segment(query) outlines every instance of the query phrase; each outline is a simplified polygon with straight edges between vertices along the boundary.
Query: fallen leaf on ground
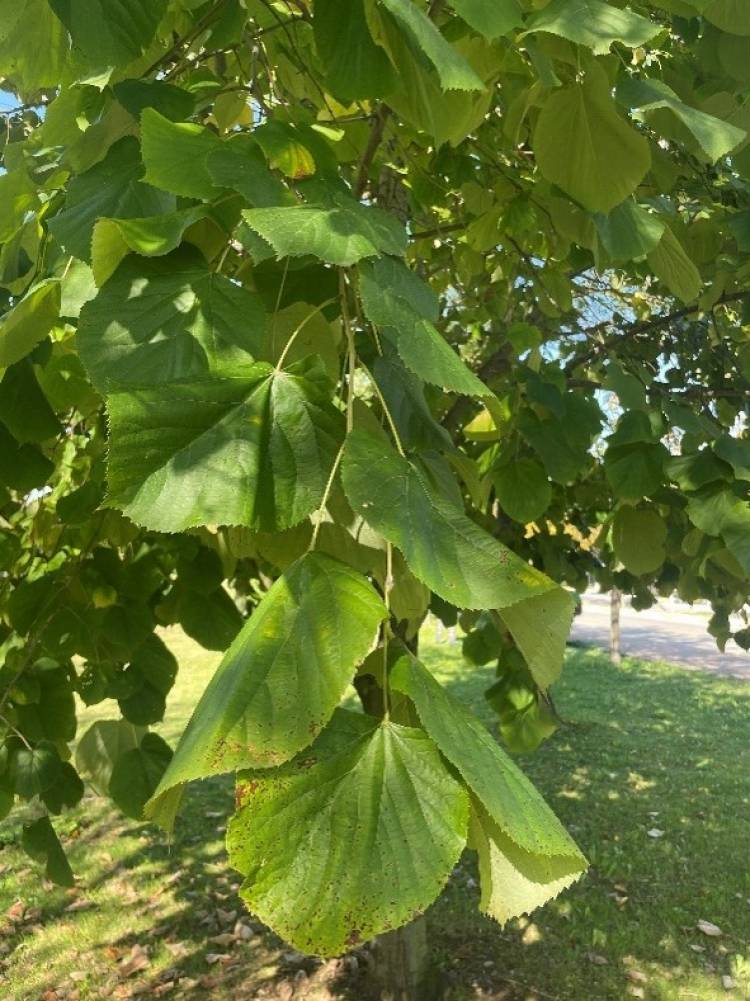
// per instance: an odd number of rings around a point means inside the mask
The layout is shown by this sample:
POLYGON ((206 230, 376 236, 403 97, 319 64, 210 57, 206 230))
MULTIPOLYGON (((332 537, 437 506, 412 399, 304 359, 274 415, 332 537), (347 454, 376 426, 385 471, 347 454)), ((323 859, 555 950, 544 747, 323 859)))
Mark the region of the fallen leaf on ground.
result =
POLYGON ((221 963, 223 964, 229 962, 232 958, 230 954, 226 953, 206 953, 205 958, 208 963, 212 965, 217 963, 221 963))
POLYGON ((627 974, 630 980, 636 983, 646 983, 648 980, 648 976, 641 971, 636 969, 630 969, 627 974))
POLYGON ((190 949, 185 941, 179 941, 177 942, 164 942, 165 946, 172 956, 176 958, 182 958, 190 953, 190 949))
POLYGON ((710 937, 717 937, 723 934, 720 928, 712 922, 701 919, 697 923, 697 928, 704 934, 710 937))
POLYGON ((76 899, 63 909, 67 912, 79 912, 91 909, 95 906, 94 901, 83 899, 76 899))
POLYGON ((608 965, 608 959, 602 955, 592 952, 586 952, 586 959, 594 965, 608 965))
POLYGON ((727 975, 723 975, 721 979, 724 990, 729 991, 733 990, 737 985, 735 980, 731 976, 727 975))
POLYGON ((25 903, 19 899, 6 910, 5 915, 9 920, 16 922, 22 921, 26 910, 25 903))
POLYGON ((81 982, 85 980, 88 974, 84 971, 71 971, 68 976, 72 981, 77 982, 81 982))
POLYGON ((118 975, 124 979, 146 968, 149 964, 149 958, 147 952, 139 945, 137 944, 132 947, 130 954, 118 964, 118 975))
POLYGON ((657 828, 653 828, 647 831, 647 836, 653 839, 658 839, 664 836, 665 832, 657 828))
POLYGON ((209 937, 208 941, 214 944, 224 947, 234 943, 236 939, 234 933, 223 933, 209 937))
POLYGON ((220 921, 226 924, 234 921, 237 917, 237 910, 224 910, 220 908, 217 908, 216 913, 220 921))
POLYGON ((236 938, 243 940, 248 940, 255 936, 255 932, 251 927, 241 921, 237 921, 232 932, 236 938))

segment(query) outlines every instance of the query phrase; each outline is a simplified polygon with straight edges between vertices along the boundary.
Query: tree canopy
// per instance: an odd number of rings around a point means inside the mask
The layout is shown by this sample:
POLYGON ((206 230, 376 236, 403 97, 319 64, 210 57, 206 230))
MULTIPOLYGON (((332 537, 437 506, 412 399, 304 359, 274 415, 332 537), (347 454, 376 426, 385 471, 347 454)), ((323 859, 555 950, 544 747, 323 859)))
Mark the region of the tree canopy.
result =
MULTIPOLYGON (((20 802, 27 814, 22 843, 53 881, 73 880, 53 819, 81 798, 85 781, 131 816, 172 826, 187 782, 236 771, 237 805, 227 842, 248 906, 297 948, 329 956, 408 920, 436 899, 466 844, 479 853, 482 909, 501 921, 533 909, 579 878, 586 861, 512 757, 418 659, 414 639, 427 613, 464 628, 466 661, 499 665, 488 695, 509 751, 532 751, 558 724, 548 692, 560 672, 577 589, 618 587, 644 608, 659 594, 711 601, 718 644, 731 639, 730 615, 744 610, 750 579, 750 441, 745 433, 750 391, 750 7, 742 0, 667 0, 630 3, 578 0, 34 0, 0 5, 0 75, 6 110, 0 204, 0 816, 20 802), (158 630, 173 623, 223 659, 175 752, 153 730, 179 668, 158 630), (78 707, 108 700, 113 717, 77 734, 78 707), (368 712, 346 703, 353 682, 368 712)), ((750 630, 733 636, 748 650, 750 630)))

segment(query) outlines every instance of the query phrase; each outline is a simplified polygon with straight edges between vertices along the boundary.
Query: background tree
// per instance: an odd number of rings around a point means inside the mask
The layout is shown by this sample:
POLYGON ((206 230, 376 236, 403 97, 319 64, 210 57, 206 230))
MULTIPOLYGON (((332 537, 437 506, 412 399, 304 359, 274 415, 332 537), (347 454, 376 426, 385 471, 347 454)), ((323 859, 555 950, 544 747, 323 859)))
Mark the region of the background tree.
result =
POLYGON ((158 0, 34 0, 0 13, 0 72, 16 106, 7 112, 0 194, 0 276, 5 312, 0 327, 0 641, 0 809, 26 803, 25 847, 55 881, 73 880, 51 818, 80 799, 85 779, 129 814, 172 826, 186 782, 237 770, 237 808, 227 840, 248 907, 299 949, 329 955, 405 923, 436 899, 467 842, 479 855, 483 909, 501 921, 538 906, 580 876, 586 861, 514 762, 416 658, 416 634, 429 609, 448 624, 461 617, 468 660, 498 662, 498 680, 488 694, 511 750, 531 750, 557 725, 548 690, 559 674, 574 602, 567 588, 616 587, 645 608, 657 593, 711 601, 716 641, 729 641, 731 614, 745 609, 750 569, 750 444, 744 436, 750 379, 747 309, 750 230, 748 107, 750 13, 737 0, 667 0, 624 7, 595 0, 314 0, 158 0), (171 622, 224 658, 175 753, 149 727, 159 721, 178 666, 156 631, 171 622), (76 738, 76 692, 86 704, 115 699, 122 715, 76 738), (339 706, 353 680, 367 713, 339 706))

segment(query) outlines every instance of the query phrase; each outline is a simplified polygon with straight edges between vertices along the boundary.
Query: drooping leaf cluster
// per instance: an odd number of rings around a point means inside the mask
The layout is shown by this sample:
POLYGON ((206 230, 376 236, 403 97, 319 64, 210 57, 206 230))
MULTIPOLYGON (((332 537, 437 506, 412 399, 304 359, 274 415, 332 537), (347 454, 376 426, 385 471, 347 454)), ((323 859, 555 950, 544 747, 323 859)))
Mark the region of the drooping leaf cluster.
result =
MULTIPOLYGON (((436 899, 466 844, 479 854, 482 909, 502 921, 535 908, 576 880, 586 865, 582 854, 518 767, 483 726, 417 659, 414 640, 428 612, 463 629, 466 662, 498 665, 488 696, 509 750, 530 751, 557 727, 548 689, 558 678, 574 605, 571 589, 620 587, 642 608, 659 594, 711 601, 717 642, 729 642, 731 614, 744 612, 750 575, 750 444, 746 432, 750 371, 750 115, 750 15, 737 0, 668 0, 624 6, 599 0, 158 0, 32 0, 0 11, 0 62, 6 123, 0 195, 0 813, 25 803, 24 847, 55 881, 74 879, 52 821, 90 786, 132 816, 173 824, 187 782, 236 771, 238 804, 227 838, 248 906, 299 949, 330 955, 408 920, 436 899), (162 631, 173 624, 223 658, 174 753, 155 732, 179 668, 162 631), (77 698, 88 706, 108 700, 114 715, 77 734, 77 698), (345 704, 354 684, 366 711, 345 704)), ((735 642, 750 648, 750 631, 733 629, 735 642)))

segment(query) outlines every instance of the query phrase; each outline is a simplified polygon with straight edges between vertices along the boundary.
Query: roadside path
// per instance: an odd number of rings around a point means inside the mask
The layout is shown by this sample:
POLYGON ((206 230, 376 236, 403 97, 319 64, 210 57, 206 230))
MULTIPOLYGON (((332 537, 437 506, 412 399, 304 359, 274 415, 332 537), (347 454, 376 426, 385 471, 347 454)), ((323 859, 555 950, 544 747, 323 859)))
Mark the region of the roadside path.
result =
MULTIPOLYGON (((690 668, 750 680, 750 652, 745 652, 732 641, 727 644, 726 653, 721 653, 706 628, 710 614, 702 611, 673 609, 666 602, 646 611, 638 612, 623 604, 621 615, 621 648, 623 654, 650 660, 662 660, 690 668)), ((571 638, 608 649, 610 612, 609 595, 583 595, 583 612, 575 620, 571 638)))

